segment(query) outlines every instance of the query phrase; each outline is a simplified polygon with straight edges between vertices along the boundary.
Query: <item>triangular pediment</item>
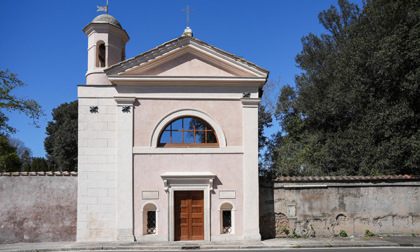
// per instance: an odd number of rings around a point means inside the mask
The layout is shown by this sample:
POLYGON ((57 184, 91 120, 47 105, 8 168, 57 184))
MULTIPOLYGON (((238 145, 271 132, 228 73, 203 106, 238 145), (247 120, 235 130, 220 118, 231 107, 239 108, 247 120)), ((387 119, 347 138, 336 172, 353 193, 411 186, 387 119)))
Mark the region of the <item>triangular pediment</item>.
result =
POLYGON ((268 71, 238 57, 225 52, 194 38, 188 37, 182 37, 166 43, 156 48, 132 58, 105 69, 105 73, 111 78, 121 78, 125 77, 136 78, 148 77, 152 78, 173 77, 220 77, 233 78, 237 77, 246 78, 267 78, 268 71))
POLYGON ((214 59, 210 59, 196 53, 187 52, 174 58, 168 59, 161 59, 158 64, 149 64, 152 66, 139 66, 122 73, 122 75, 131 75, 154 76, 210 76, 221 77, 244 76, 256 76, 244 71, 240 69, 227 66, 220 62, 214 59))

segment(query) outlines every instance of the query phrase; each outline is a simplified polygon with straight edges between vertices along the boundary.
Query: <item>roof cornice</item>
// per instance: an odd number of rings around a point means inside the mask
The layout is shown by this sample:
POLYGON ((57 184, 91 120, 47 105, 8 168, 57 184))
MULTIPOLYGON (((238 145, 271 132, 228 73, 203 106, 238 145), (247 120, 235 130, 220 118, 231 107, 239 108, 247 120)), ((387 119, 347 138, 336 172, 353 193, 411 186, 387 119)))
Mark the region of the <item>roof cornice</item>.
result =
POLYGON ((156 85, 173 85, 175 82, 179 87, 179 85, 186 86, 205 86, 211 84, 211 86, 228 86, 232 85, 253 86, 262 86, 266 81, 266 77, 209 77, 205 76, 201 77, 192 76, 146 76, 132 75, 134 76, 126 75, 116 75, 114 76, 109 76, 108 78, 111 83, 117 85, 144 85, 146 86, 151 84, 156 85))

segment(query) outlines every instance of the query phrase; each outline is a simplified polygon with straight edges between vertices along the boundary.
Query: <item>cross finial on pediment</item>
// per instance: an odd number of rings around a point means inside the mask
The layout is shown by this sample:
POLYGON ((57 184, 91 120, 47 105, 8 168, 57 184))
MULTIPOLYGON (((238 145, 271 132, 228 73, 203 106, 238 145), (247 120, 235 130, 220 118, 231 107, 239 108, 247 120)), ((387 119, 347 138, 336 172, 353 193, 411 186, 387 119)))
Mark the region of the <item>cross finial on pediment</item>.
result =
POLYGON ((189 15, 191 11, 195 11, 191 9, 189 9, 189 5, 187 5, 187 9, 185 9, 181 10, 187 12, 187 27, 189 27, 190 20, 189 19, 189 15))

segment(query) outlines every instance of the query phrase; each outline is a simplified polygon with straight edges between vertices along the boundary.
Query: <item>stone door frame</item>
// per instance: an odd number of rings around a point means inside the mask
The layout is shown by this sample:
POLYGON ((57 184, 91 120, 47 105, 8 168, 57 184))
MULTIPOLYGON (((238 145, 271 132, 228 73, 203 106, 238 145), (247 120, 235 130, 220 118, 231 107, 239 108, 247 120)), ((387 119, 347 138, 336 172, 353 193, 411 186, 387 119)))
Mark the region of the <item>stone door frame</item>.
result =
POLYGON ((213 181, 216 175, 206 172, 201 173, 166 173, 161 176, 163 180, 165 186, 165 190, 168 194, 168 241, 174 241, 175 235, 175 210, 174 206, 175 202, 175 191, 203 191, 204 203, 204 241, 210 241, 211 228, 210 223, 210 213, 211 209, 210 194, 211 190, 213 190, 213 181))

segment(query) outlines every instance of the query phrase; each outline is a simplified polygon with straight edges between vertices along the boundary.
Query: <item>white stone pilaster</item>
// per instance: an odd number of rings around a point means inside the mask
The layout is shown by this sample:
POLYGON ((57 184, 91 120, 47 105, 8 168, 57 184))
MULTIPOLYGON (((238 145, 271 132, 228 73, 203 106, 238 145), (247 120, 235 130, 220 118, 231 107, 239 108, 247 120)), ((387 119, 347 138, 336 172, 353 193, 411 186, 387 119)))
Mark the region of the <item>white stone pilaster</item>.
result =
POLYGON ((243 206, 244 216, 244 231, 243 235, 244 240, 262 240, 259 231, 259 192, 258 157, 258 105, 261 99, 249 98, 242 98, 243 110, 243 143, 244 147, 243 164, 243 182, 244 202, 243 206))
POLYGON ((133 104, 136 98, 118 97, 114 97, 117 104, 117 214, 117 241, 134 241, 133 228, 133 151, 132 153, 133 145, 133 104))

